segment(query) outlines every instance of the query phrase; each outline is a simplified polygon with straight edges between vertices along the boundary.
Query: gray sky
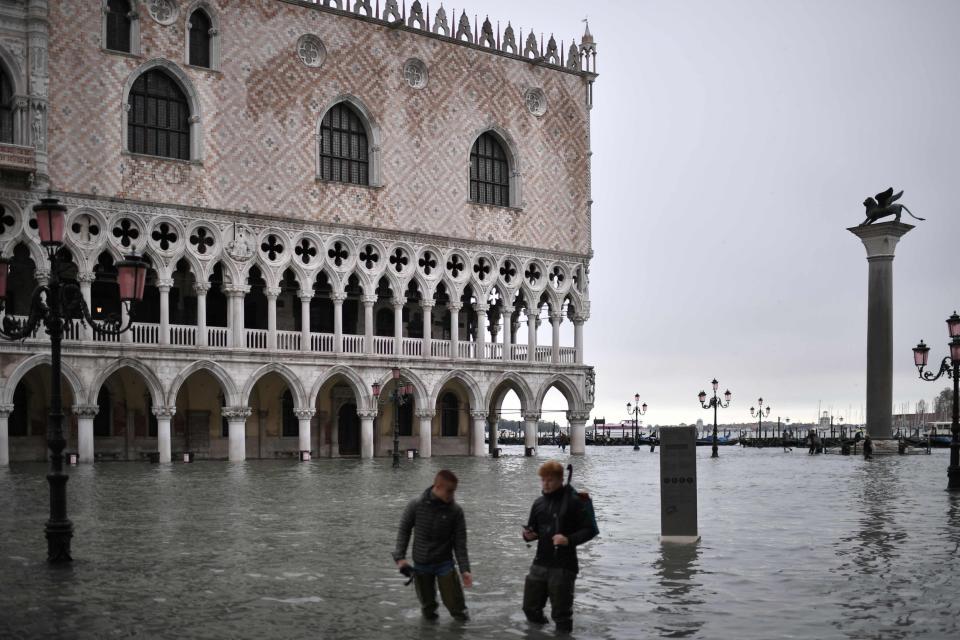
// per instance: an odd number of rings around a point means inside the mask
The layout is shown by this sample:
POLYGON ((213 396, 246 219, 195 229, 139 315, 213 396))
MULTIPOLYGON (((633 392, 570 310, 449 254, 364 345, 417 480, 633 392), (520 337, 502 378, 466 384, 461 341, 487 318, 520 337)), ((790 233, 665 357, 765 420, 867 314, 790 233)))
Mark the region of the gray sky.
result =
MULTIPOLYGON (((931 399, 945 384, 918 381, 910 349, 922 337, 932 346, 931 361, 947 356, 945 318, 960 305, 959 207, 951 202, 960 171, 960 37, 960 3, 953 0, 645 0, 610 2, 471 0, 469 11, 568 40, 581 32, 586 11, 599 49, 593 120, 593 260, 591 272, 592 317, 585 327, 586 360, 597 367, 596 415, 619 421, 634 392, 650 405, 647 423, 673 423, 711 417, 697 405, 696 395, 715 376, 734 393, 734 402, 720 420, 749 421, 749 408, 762 395, 780 417, 812 421, 819 405, 856 421, 864 402, 867 262, 861 242, 844 229, 863 221, 862 199, 890 186, 906 190, 903 202, 926 220, 901 241, 895 262, 894 403, 931 399)), ((546 406, 562 408, 566 403, 554 392, 546 406)))

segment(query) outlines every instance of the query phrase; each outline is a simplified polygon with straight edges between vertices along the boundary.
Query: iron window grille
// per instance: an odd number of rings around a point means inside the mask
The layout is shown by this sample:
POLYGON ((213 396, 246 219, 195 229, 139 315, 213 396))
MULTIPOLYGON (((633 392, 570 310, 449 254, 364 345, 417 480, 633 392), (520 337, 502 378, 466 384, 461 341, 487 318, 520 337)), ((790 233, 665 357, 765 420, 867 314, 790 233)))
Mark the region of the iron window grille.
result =
POLYGON ((128 150, 135 153, 186 160, 190 160, 190 109, 185 95, 170 76, 159 70, 153 69, 144 73, 135 81, 130 94, 130 111, 128 123, 128 150))
POLYGON ((320 140, 320 178, 325 180, 363 185, 369 185, 369 152, 366 130, 362 121, 355 111, 345 104, 336 104, 325 114, 321 123, 320 140))
POLYGON ((106 27, 106 48, 110 50, 131 53, 131 21, 129 15, 131 11, 129 2, 125 0, 109 0, 107 4, 106 27))
POLYGON ((207 68, 211 68, 211 33, 212 23, 208 15, 202 10, 198 9, 190 17, 189 65, 207 68))
POLYGON ((506 154, 501 144, 494 135, 488 132, 481 135, 475 142, 471 151, 470 164, 470 199, 474 202, 508 207, 510 202, 509 165, 506 154))

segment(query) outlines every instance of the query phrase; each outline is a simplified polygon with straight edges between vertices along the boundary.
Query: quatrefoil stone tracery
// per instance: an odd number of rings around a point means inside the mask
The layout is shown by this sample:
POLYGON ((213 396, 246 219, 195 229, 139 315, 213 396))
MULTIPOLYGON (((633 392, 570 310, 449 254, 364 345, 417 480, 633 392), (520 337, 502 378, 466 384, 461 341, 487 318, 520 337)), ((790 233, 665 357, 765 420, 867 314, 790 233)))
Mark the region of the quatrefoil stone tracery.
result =
POLYGON ((71 231, 75 238, 79 242, 86 243, 93 242, 100 233, 100 228, 94 217, 88 214, 82 214, 77 216, 71 225, 71 231))
POLYGON ((510 284, 516 275, 516 269, 512 262, 508 260, 503 263, 504 264, 500 267, 499 272, 504 281, 508 284, 510 284))
POLYGON ((16 219, 0 204, 0 235, 3 235, 4 233, 15 225, 16 219))
POLYGON ((349 252, 345 245, 341 242, 337 241, 328 251, 328 256, 333 262, 335 266, 340 267, 346 262, 349 257, 349 252))
POLYGON ((313 35, 308 34, 301 37, 298 42, 297 53, 304 65, 314 68, 318 68, 322 66, 326 57, 326 52, 325 47, 320 39, 313 35))
POLYGON ((303 264, 308 265, 312 262, 313 258, 317 256, 317 249, 314 247, 312 242, 306 238, 302 238, 300 242, 294 249, 295 253, 300 259, 303 264))
POLYGON ((527 269, 524 274, 528 281, 532 285, 536 285, 540 279, 542 275, 542 273, 535 264, 531 264, 527 269))
POLYGON ((367 270, 372 270, 379 260, 379 255, 375 246, 368 243, 358 255, 358 258, 367 270))
POLYGON ((161 250, 168 251, 172 246, 176 244, 178 237, 176 233, 168 223, 163 222, 156 226, 151 235, 152 240, 157 243, 161 250))
POLYGON ((171 0, 150 0, 149 8, 149 12, 152 18, 160 24, 165 25, 172 24, 176 18, 177 8, 171 0))
POLYGON ((135 241, 139 238, 140 233, 135 224, 129 218, 123 218, 114 228, 112 232, 114 237, 118 240, 123 247, 128 248, 132 246, 135 241))
POLYGON ((560 266, 554 266, 550 274, 550 280, 556 289, 561 288, 565 278, 564 272, 560 266))
POLYGON ((425 275, 430 275, 433 270, 437 267, 437 262, 431 251, 424 251, 418 262, 419 267, 420 267, 425 275))
POLYGON ((390 255, 389 260, 395 271, 399 273, 403 271, 408 263, 410 261, 402 249, 398 248, 390 255))
POLYGON ((446 270, 450 273, 451 277, 456 278, 464 271, 465 265, 462 259, 459 255, 454 254, 446 263, 446 270))
POLYGON ((199 227, 194 230, 189 239, 190 244, 194 246, 197 253, 204 255, 208 250, 212 249, 215 243, 214 239, 210 231, 204 227, 199 227))
POLYGON ((473 268, 473 270, 479 281, 484 281, 489 274, 491 270, 489 262, 485 257, 479 257, 473 268))
POLYGON ((277 236, 270 233, 261 244, 261 250, 270 261, 274 261, 284 252, 284 246, 277 236))

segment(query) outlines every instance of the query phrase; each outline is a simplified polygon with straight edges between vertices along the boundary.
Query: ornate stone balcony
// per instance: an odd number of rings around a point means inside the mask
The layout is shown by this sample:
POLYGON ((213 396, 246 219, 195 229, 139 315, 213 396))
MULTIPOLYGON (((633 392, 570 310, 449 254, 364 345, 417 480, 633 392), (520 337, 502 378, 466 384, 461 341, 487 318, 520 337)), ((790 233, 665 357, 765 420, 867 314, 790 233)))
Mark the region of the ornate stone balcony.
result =
POLYGON ((33 173, 36 169, 35 151, 33 147, 28 147, 5 143, 0 143, 0 171, 6 171, 22 173, 33 173))

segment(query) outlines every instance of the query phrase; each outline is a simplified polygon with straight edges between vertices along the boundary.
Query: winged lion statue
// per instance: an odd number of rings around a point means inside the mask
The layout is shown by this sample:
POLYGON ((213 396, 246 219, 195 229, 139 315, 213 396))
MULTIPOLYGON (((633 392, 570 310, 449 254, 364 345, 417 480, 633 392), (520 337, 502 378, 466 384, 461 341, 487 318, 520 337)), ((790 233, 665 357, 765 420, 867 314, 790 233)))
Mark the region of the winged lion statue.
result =
POLYGON ((868 197, 863 203, 866 210, 866 218, 860 226, 866 226, 880 219, 891 215, 895 216, 895 221, 900 222, 902 211, 906 210, 909 215, 914 218, 921 221, 926 219, 915 216, 904 204, 896 203, 903 194, 902 190, 894 195, 892 186, 891 187, 873 197, 868 197))

